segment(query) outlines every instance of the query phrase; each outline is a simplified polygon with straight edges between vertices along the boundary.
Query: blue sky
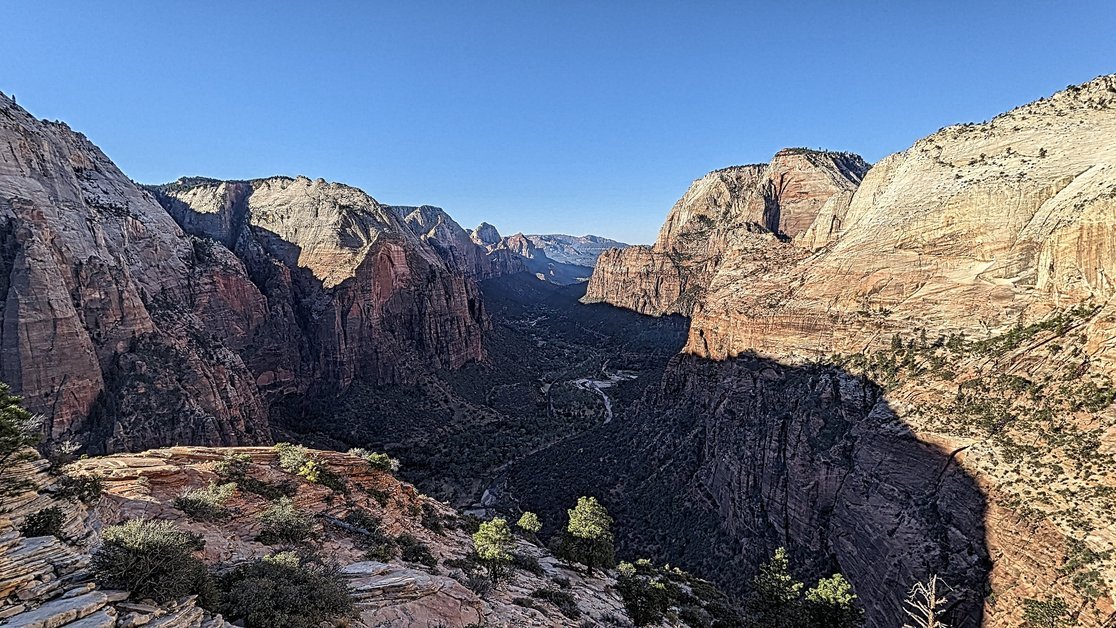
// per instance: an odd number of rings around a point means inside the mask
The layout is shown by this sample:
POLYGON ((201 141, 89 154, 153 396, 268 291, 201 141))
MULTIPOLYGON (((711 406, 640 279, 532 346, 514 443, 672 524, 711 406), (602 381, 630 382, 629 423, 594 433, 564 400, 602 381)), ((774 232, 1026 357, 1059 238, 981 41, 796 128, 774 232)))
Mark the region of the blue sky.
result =
POLYGON ((0 46, 0 89, 39 117, 64 120, 96 142, 130 177, 142 182, 164 182, 187 174, 232 178, 303 174, 357 185, 384 203, 441 205, 467 227, 487 219, 503 231, 593 233, 633 242, 651 242, 666 212, 694 178, 725 165, 766 161, 782 146, 803 146, 855 151, 873 162, 948 124, 979 120, 1100 74, 1116 72, 1116 2, 1008 2, 674 2, 564 1, 456 2, 55 2, 7 0, 0 46))

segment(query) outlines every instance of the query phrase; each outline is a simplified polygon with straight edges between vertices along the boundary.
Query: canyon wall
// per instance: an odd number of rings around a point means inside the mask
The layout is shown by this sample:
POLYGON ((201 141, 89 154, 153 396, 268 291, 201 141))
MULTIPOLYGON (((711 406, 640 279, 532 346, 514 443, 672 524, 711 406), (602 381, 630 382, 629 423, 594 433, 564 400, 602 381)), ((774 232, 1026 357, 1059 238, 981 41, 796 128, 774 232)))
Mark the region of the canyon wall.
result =
POLYGON ((697 180, 670 211, 654 245, 608 250, 600 256, 586 293, 585 302, 606 302, 648 314, 691 314, 704 295, 723 260, 742 257, 753 264, 780 266, 791 265, 806 252, 801 248, 778 247, 777 243, 799 239, 812 245, 824 242, 869 166, 860 157, 852 154, 793 149, 786 149, 776 154, 770 163, 732 167, 714 171, 697 180), (820 220, 826 227, 815 225, 820 220))
POLYGON ((0 293, 5 308, 0 336, 0 377, 25 398, 28 408, 45 416, 50 441, 74 440, 94 451, 115 451, 181 443, 246 444, 270 442, 269 408, 286 395, 333 394, 359 377, 378 383, 409 381, 422 369, 454 368, 484 358, 480 335, 487 322, 475 283, 457 266, 452 267, 391 210, 355 188, 302 177, 236 182, 192 179, 147 190, 130 181, 97 147, 63 124, 41 122, 0 95, 0 293))

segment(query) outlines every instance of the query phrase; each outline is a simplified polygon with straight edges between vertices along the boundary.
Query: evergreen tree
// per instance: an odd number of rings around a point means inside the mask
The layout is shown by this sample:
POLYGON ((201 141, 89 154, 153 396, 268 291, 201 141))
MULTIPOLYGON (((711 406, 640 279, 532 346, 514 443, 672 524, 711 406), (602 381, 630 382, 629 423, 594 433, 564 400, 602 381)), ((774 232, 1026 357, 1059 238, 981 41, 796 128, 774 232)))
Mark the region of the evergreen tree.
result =
POLYGON ((805 584, 794 579, 789 570, 789 563, 785 548, 778 548, 770 561, 761 566, 759 574, 754 578, 752 591, 746 602, 746 606, 757 628, 796 628, 804 625, 804 614, 800 598, 805 584))
POLYGON ((522 514, 516 525, 525 532, 533 535, 538 533, 542 528, 541 520, 535 512, 527 511, 522 514))
POLYGON ((862 625, 864 617, 863 611, 857 604, 857 598, 850 584, 840 573, 819 580, 815 586, 806 593, 805 598, 806 613, 810 621, 809 625, 819 628, 855 628, 862 625))
POLYGON ((512 559, 511 553, 514 548, 514 540, 506 520, 500 517, 496 517, 489 521, 481 522, 477 532, 472 536, 477 556, 485 565, 493 582, 497 581, 512 559))
POLYGON ((41 437, 41 417, 33 415, 21 406, 21 398, 11 393, 10 386, 0 381, 0 464, 4 463, 16 452, 24 447, 37 445, 41 437))
POLYGON ((579 497, 576 507, 568 510, 569 521, 565 533, 559 543, 559 553, 569 559, 586 565, 589 574, 596 567, 609 567, 615 563, 612 527, 613 519, 595 497, 579 497))

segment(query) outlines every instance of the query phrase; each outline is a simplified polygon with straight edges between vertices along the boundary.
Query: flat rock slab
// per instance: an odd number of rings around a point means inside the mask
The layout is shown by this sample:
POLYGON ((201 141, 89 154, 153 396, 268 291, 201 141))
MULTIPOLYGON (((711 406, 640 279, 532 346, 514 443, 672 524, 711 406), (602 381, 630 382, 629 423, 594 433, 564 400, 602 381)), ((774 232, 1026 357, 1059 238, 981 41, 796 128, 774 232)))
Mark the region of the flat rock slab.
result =
POLYGON ((57 599, 46 603, 34 609, 11 618, 6 628, 55 628, 66 625, 74 621, 91 615, 107 604, 108 598, 105 594, 98 591, 94 591, 76 597, 57 599))

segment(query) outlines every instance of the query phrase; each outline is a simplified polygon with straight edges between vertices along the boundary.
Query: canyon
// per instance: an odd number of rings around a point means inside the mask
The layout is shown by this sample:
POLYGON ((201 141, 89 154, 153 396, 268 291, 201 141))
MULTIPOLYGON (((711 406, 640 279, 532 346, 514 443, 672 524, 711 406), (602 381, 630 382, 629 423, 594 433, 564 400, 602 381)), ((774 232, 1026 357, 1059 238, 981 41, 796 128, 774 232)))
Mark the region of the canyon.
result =
MULTIPOLYGON (((549 538, 577 497, 595 494, 615 518, 618 555, 680 566, 744 600, 762 563, 783 546, 798 577, 809 582, 839 571, 852 583, 871 627, 895 626, 911 586, 935 574, 950 586, 945 619, 953 626, 1025 626, 1028 610, 1060 598, 1077 625, 1100 628, 1116 619, 1116 350, 1116 312, 1111 308, 1116 252, 1116 76, 1103 76, 979 123, 949 126, 872 165, 853 153, 787 147, 766 163, 722 168, 695 180, 668 213, 654 245, 631 246, 594 236, 501 234, 489 223, 468 231, 437 206, 387 206, 354 187, 300 176, 228 181, 196 177, 148 187, 131 181, 88 139, 61 123, 40 121, 0 94, 0 375, 45 422, 46 447, 93 454, 71 468, 107 478, 107 497, 91 509, 74 505, 66 521, 89 544, 50 552, 88 552, 101 523, 144 511, 184 522, 167 504, 179 490, 204 486, 227 451, 248 455, 266 479, 280 479, 269 444, 281 439, 306 443, 351 480, 392 494, 389 507, 360 497, 360 505, 431 546, 442 565, 467 556, 469 541, 460 529, 434 535, 408 512, 427 507, 447 520, 538 511, 549 538), (397 480, 337 451, 356 446, 386 451, 405 462, 397 480)), ((361 622, 427 625, 565 625, 559 608, 518 606, 512 600, 565 570, 544 548, 519 543, 546 567, 485 598, 452 577, 399 562, 353 569, 364 587, 386 586, 387 597, 361 607, 361 622)), ((596 626, 626 613, 609 572, 593 577, 570 576, 584 620, 596 626)), ((264 552, 241 531, 201 526, 209 562, 250 559, 264 552)), ((55 492, 43 461, 31 456, 17 471, 32 484, 5 526, 11 529, 55 492)), ((322 486, 300 485, 297 499, 324 519, 346 514, 322 486)), ((323 529, 324 547, 352 566, 361 558, 339 532, 323 529)), ((33 542, 6 531, 0 540, 13 556, 33 542)), ((241 494, 236 507, 252 514, 264 506, 241 494)), ((53 575, 28 586, 49 591, 53 575)))

